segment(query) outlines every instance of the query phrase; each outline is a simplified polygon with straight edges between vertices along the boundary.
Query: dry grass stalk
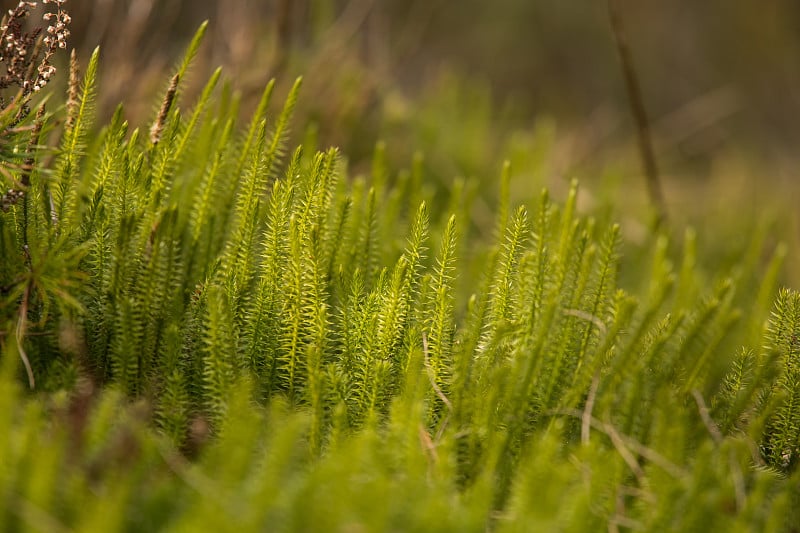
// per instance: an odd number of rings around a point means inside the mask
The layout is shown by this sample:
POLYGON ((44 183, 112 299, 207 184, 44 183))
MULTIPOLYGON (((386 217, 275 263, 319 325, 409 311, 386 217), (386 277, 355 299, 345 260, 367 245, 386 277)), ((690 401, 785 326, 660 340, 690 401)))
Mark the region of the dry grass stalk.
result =
POLYGON ((76 50, 74 49, 70 53, 69 76, 66 109, 67 113, 66 124, 66 129, 71 129, 75 122, 78 113, 80 88, 80 79, 79 64, 77 58, 76 50))
POLYGON ((157 145, 160 140, 163 130, 177 91, 180 79, 180 75, 176 73, 171 80, 171 81, 166 93, 156 120, 153 124, 150 131, 150 140, 153 145, 157 145))
POLYGON ((656 226, 660 226, 667 219, 667 211, 654 150, 649 121, 645 107, 641 89, 634 65, 623 23, 620 16, 616 0, 608 0, 608 12, 612 30, 622 70, 632 116, 636 125, 638 145, 649 196, 657 215, 656 226))

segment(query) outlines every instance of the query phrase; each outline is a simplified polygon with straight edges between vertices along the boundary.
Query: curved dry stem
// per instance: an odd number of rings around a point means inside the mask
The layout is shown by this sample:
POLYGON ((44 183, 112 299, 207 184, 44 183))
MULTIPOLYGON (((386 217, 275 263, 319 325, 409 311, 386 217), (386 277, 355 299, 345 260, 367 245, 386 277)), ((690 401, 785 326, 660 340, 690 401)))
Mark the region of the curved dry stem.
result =
POLYGON ((18 353, 26 370, 27 375, 30 388, 35 388, 35 380, 28 356, 24 349, 23 344, 25 336, 27 321, 27 316, 30 293, 30 284, 27 284, 24 292, 20 306, 19 315, 17 322, 16 333, 16 340, 18 353))

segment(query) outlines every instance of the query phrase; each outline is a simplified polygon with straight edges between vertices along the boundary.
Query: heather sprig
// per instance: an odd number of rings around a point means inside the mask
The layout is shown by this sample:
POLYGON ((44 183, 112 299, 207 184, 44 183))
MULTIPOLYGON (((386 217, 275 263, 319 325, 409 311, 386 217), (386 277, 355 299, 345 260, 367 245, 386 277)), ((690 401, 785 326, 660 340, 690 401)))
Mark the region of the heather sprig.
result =
MULTIPOLYGON (((20 1, 15 9, 10 9, 0 25, 0 61, 5 67, 5 73, 0 76, 0 89, 16 86, 21 90, 21 97, 25 98, 32 93, 40 91, 49 81, 57 70, 51 61, 58 49, 65 49, 70 32, 68 28, 72 18, 63 7, 67 0, 42 0, 43 5, 52 4, 56 11, 46 11, 41 18, 48 24, 40 41, 43 30, 40 26, 26 32, 24 23, 39 2, 33 1, 20 1)), ((5 108, 9 104, 0 98, 0 107, 5 108)))
POLYGON ((45 110, 44 103, 40 105, 32 124, 24 122, 31 110, 30 101, 33 95, 45 87, 57 70, 51 61, 58 50, 66 48, 71 19, 64 6, 67 0, 43 0, 42 5, 52 5, 55 10, 47 10, 41 17, 47 24, 46 28, 36 26, 31 30, 26 30, 26 21, 40 3, 35 1, 20 1, 15 8, 9 10, 0 24, 0 99, 0 171, 7 187, 0 198, 0 209, 7 211, 14 205, 23 200, 30 181, 30 175, 44 120, 45 110), (19 146, 25 146, 25 150, 19 150, 19 146), (6 95, 9 89, 14 90, 6 95))

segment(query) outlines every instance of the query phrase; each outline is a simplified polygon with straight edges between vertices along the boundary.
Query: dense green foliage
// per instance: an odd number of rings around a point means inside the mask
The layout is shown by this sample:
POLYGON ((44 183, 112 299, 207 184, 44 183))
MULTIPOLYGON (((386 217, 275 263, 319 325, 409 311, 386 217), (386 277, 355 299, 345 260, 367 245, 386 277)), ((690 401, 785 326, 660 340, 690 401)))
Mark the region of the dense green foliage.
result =
MULTIPOLYGON (((795 531, 800 521, 800 293, 777 287, 783 246, 762 266, 763 241, 758 238, 730 272, 710 273, 698 265, 695 235, 687 231, 679 266, 665 230, 649 233, 640 252, 626 259, 619 225, 580 214, 576 183, 561 203, 542 193, 528 205, 511 206, 509 167, 502 171, 493 230, 476 231, 469 222, 474 193, 456 187, 447 201, 424 185, 421 165, 400 174, 387 167, 379 144, 369 177, 352 176, 336 150, 317 152, 312 136, 293 152, 284 145, 301 82, 296 82, 278 115, 267 117, 274 86, 269 84, 249 125, 237 126, 238 101, 215 73, 189 112, 180 111, 180 83, 202 35, 201 29, 173 80, 148 132, 129 129, 122 110, 96 135, 92 118, 98 55, 91 57, 76 104, 70 106, 54 161, 41 149, 23 198, 0 214, 0 362, 0 526, 12 531, 333 531, 337 530, 570 531, 795 531), (621 288, 619 270, 634 270, 628 290, 621 288)), ((25 157, 13 149, 3 158, 25 157)))

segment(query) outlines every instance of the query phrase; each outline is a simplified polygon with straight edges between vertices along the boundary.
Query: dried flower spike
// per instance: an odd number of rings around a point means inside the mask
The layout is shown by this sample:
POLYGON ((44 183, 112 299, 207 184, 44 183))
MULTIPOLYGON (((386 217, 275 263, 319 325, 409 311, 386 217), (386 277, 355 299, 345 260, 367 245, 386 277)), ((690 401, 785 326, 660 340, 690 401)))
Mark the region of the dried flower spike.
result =
POLYGON ((153 145, 158 144, 162 135, 165 123, 170 110, 178 88, 180 77, 176 72, 172 79, 166 93, 156 120, 153 124, 150 131, 150 140, 153 145))
POLYGON ((69 74, 66 108, 67 115, 66 120, 66 125, 67 129, 71 129, 75 122, 78 113, 79 101, 78 103, 80 78, 79 65, 75 48, 70 53, 69 74))

